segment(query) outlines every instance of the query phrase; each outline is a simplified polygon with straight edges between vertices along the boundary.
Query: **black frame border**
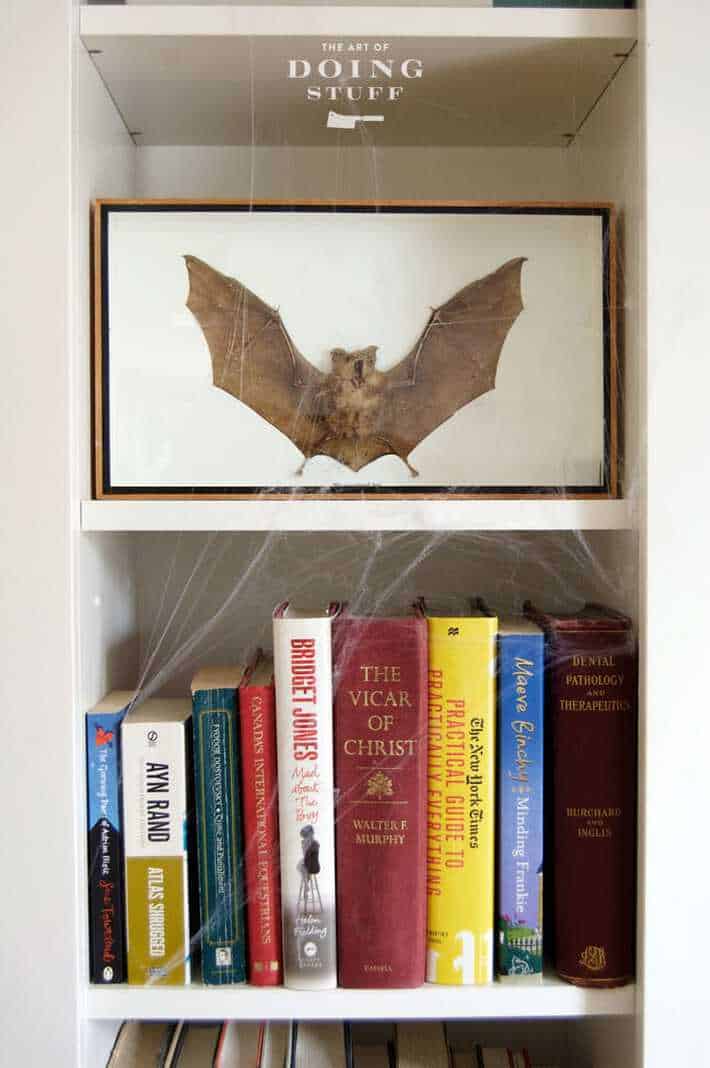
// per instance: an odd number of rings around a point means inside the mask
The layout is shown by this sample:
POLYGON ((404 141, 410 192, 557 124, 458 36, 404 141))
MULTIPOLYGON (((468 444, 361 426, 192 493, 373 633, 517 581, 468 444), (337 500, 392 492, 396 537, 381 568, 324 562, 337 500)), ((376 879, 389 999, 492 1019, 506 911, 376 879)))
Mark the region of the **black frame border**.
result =
MULTIPOLYGON (((507 204, 326 203, 176 202, 100 202, 100 261, 99 265, 101 317, 101 395, 102 497, 197 498, 221 498, 250 499, 261 497, 284 499, 343 497, 354 499, 401 498, 410 500, 439 497, 445 499, 546 497, 559 498, 612 498, 611 416, 611 378, 612 312, 611 287, 612 209, 609 205, 507 204), (601 484, 589 486, 439 486, 418 485, 416 489, 403 486, 320 486, 316 487, 230 486, 185 487, 179 486, 116 486, 111 484, 109 367, 110 363, 109 220, 111 213, 175 212, 176 213, 238 212, 284 213, 288 212, 378 214, 503 214, 596 216, 602 219, 604 449, 601 484)), ((617 410, 617 439, 621 414, 617 410)))

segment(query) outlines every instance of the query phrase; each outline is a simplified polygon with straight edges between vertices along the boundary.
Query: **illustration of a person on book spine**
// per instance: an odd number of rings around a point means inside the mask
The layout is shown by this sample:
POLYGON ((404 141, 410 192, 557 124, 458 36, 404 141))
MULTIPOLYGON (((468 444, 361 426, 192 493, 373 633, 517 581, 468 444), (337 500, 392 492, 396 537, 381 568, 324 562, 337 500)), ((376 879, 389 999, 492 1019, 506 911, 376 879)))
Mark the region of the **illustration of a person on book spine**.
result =
POLYGON ((316 911, 322 911, 322 906, 317 877, 321 870, 319 858, 320 845, 314 834, 314 829, 312 825, 306 825, 300 829, 302 851, 303 855, 297 866, 301 877, 298 906, 303 912, 316 911))

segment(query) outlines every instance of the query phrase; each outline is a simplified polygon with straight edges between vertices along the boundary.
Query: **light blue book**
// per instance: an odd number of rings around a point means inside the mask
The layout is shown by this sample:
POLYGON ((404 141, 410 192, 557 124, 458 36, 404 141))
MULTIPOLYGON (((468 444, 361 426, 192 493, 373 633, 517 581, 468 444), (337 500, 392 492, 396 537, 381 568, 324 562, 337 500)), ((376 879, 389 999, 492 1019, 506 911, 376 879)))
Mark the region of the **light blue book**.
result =
POLYGON ((498 976, 541 975, 543 954, 543 775, 544 707, 544 637, 541 628, 524 618, 503 618, 499 620, 498 677, 498 781, 498 888, 496 958, 498 976))

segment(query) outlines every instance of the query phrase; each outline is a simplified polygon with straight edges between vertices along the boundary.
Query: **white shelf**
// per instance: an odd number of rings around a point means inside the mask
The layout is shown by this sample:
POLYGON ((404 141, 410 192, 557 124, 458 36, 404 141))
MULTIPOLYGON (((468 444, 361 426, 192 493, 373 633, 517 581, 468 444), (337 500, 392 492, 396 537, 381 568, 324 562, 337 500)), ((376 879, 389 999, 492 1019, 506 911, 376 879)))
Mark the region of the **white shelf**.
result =
POLYGON ((81 9, 81 35, 84 39, 101 35, 142 37, 151 36, 259 36, 263 37, 356 35, 383 38, 402 36, 403 24, 409 37, 510 38, 551 38, 566 39, 635 37, 638 14, 633 10, 498 8, 469 7, 464 5, 441 6, 400 3, 386 6, 362 4, 320 4, 294 3, 278 5, 266 4, 116 4, 83 5, 81 9))
POLYGON ((633 528, 633 508, 628 500, 419 500, 277 500, 260 499, 251 501, 193 501, 187 500, 141 501, 82 501, 81 526, 84 531, 457 531, 624 530, 633 528))
MULTIPOLYGON (((637 16, 635 11, 500 9, 428 6, 246 6, 94 5, 81 9, 81 37, 138 145, 358 145, 363 142, 386 145, 567 145, 616 73, 636 40, 637 16), (350 70, 329 80, 288 78, 289 59, 308 60, 314 70, 324 57, 323 42, 388 43, 378 57, 395 61, 392 80, 374 79, 378 85, 404 87, 400 99, 366 104, 306 99, 306 87, 312 83, 344 92, 350 70), (328 111, 382 113, 384 122, 348 130, 326 128, 328 111), (397 65, 411 57, 422 61, 421 77, 404 78, 397 65)), ((343 51, 339 59, 356 58, 343 51)), ((357 54, 364 63, 369 54, 357 54)))
POLYGON ((498 983, 479 988, 426 986, 412 990, 331 990, 318 992, 246 987, 225 989, 196 986, 183 988, 93 987, 87 991, 87 1016, 96 1019, 302 1019, 382 1019, 433 1018, 437 1019, 536 1018, 632 1015, 635 1007, 635 986, 610 990, 587 990, 547 977, 540 985, 510 986, 498 983))

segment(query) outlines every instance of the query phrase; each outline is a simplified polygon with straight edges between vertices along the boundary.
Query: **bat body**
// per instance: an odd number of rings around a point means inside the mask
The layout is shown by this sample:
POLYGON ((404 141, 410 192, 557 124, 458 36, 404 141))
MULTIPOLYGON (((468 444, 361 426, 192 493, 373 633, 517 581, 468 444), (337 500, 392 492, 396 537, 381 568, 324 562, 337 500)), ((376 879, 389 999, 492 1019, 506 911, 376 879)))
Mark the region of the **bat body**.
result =
POLYGON ((522 309, 521 274, 524 257, 511 260, 487 276, 468 285, 432 312, 415 346, 403 360, 386 373, 376 368, 376 346, 353 351, 331 350, 331 371, 323 374, 297 350, 278 313, 238 281, 223 274, 193 256, 185 257, 190 282, 187 303, 202 329, 210 351, 214 385, 242 401, 288 437, 307 459, 317 455, 331 456, 356 472, 380 456, 395 454, 416 474, 407 458, 415 447, 464 405, 494 388, 499 358, 506 337, 522 309))

